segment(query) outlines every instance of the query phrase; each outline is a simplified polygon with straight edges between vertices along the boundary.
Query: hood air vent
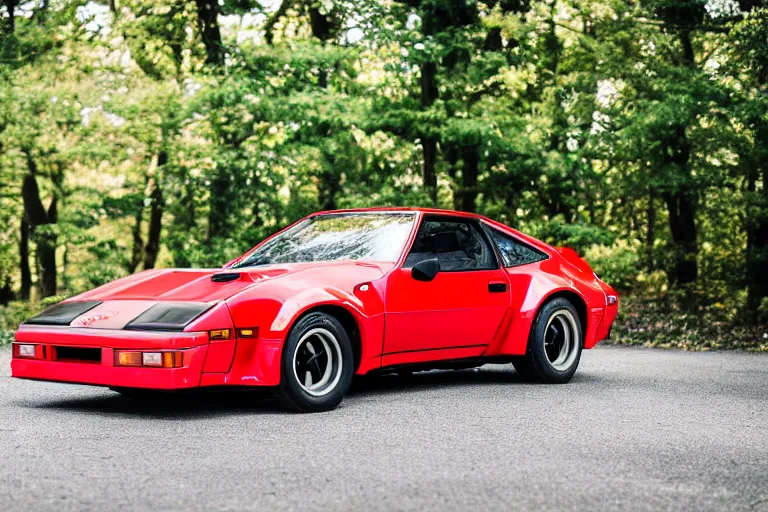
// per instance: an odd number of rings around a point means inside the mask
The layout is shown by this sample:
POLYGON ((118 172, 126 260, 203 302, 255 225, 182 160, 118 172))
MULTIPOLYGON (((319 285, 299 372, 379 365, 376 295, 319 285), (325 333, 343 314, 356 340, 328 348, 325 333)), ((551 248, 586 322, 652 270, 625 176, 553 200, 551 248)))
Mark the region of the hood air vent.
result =
POLYGON ((240 277, 240 273, 234 272, 229 273, 223 273, 213 274, 211 277, 211 281, 220 283, 233 281, 238 279, 240 277))

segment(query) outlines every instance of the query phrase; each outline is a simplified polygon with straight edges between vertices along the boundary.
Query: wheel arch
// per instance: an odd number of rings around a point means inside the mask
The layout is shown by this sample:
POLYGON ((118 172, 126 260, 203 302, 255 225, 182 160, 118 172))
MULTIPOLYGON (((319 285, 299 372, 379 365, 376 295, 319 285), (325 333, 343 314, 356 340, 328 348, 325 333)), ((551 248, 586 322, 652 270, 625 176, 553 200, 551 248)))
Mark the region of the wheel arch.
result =
MULTIPOLYGON (((573 305, 577 312, 581 326, 581 342, 583 347, 586 339, 588 324, 588 320, 587 305, 585 299, 575 291, 566 289, 562 289, 553 292, 542 300, 536 311, 534 318, 538 320, 538 315, 547 304, 558 298, 563 298, 567 300, 573 305)), ((529 336, 535 328, 536 323, 535 321, 531 324, 529 336)))
POLYGON ((351 311, 343 306, 336 304, 318 304, 309 307, 294 318, 287 331, 289 336, 295 326, 306 316, 313 313, 324 313, 334 317, 340 322, 347 333, 353 348, 354 364, 355 372, 359 369, 362 358, 362 344, 360 324, 351 311))

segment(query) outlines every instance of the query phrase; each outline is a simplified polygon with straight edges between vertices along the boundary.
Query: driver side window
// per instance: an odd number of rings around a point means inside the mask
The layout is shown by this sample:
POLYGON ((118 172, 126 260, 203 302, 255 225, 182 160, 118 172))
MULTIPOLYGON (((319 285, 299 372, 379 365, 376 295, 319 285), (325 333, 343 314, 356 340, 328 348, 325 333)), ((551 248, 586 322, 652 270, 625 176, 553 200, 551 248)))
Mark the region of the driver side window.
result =
POLYGON ((440 271, 446 272, 455 271, 487 270, 496 268, 496 262, 491 248, 474 223, 455 220, 441 220, 428 218, 423 221, 416 238, 403 266, 408 269, 421 261, 433 258, 438 258, 440 271))

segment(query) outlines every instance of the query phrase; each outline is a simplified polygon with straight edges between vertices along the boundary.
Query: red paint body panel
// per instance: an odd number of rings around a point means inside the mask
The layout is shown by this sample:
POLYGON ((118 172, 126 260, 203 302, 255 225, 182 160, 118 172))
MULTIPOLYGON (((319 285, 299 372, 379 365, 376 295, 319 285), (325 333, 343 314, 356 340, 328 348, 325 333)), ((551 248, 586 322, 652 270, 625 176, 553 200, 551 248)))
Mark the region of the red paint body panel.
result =
POLYGON ((261 386, 277 386, 280 381, 280 357, 283 340, 253 339, 239 339, 237 345, 237 349, 230 372, 224 373, 203 373, 201 385, 205 386, 216 385, 261 386))
POLYGON ((235 352, 237 340, 234 325, 226 303, 222 302, 212 308, 203 317, 193 321, 185 330, 191 332, 209 331, 217 329, 228 329, 230 332, 229 338, 222 340, 210 340, 206 357, 203 367, 203 372, 228 372, 231 366, 235 352))
POLYGON ((488 293, 488 283, 508 283, 506 272, 502 269, 465 272, 441 272, 430 282, 417 281, 411 277, 409 269, 400 268, 390 274, 387 283, 386 308, 386 332, 384 342, 384 354, 451 348, 470 345, 490 345, 501 321, 509 307, 509 289, 502 293, 488 293))
POLYGON ((12 358, 13 377, 112 386, 170 389, 203 386, 274 386, 280 383, 282 345, 299 317, 314 308, 343 312, 354 320, 359 334, 354 338, 359 360, 358 375, 384 367, 456 359, 525 354, 532 326, 542 305, 553 296, 567 294, 583 313, 584 347, 589 349, 607 336, 618 309, 618 300, 609 306, 607 296, 617 296, 614 289, 597 279, 588 264, 571 251, 557 249, 496 222, 477 215, 440 210, 394 208, 332 212, 413 211, 416 218, 404 250, 396 262, 343 261, 268 265, 261 267, 225 270, 254 251, 249 251, 222 269, 150 270, 118 280, 64 301, 102 301, 66 326, 22 325, 16 333, 16 343, 34 343, 49 348, 57 346, 101 348, 102 364, 12 358), (517 267, 467 272, 439 272, 432 282, 415 281, 402 265, 424 215, 444 215, 478 220, 545 253, 549 259, 517 267), (125 330, 126 323, 159 302, 191 302, 209 305, 209 309, 186 325, 183 332, 125 330), (114 367, 114 351, 120 349, 145 350, 186 350, 182 369, 114 367), (210 276, 223 272, 239 272, 236 280, 215 283, 210 276), (229 339, 209 340, 209 330, 230 329, 229 339), (489 293, 489 283, 508 285, 505 292, 489 293), (238 337, 237 330, 254 329, 257 337, 238 337))

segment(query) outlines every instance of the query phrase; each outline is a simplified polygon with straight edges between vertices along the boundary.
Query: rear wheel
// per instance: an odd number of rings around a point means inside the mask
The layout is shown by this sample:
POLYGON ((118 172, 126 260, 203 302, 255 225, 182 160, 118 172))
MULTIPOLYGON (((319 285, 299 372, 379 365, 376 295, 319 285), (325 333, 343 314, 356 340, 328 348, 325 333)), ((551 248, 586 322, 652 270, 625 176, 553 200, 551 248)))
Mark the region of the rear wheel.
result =
POLYGON ((279 389, 280 398, 287 407, 302 412, 320 412, 334 409, 341 401, 350 387, 354 372, 354 359, 352 347, 349 337, 341 323, 334 317, 325 313, 315 312, 302 317, 291 331, 283 348, 281 367, 281 383, 279 389))
POLYGON ((578 366, 582 349, 582 328, 577 311, 571 302, 563 298, 556 298, 545 305, 539 313, 532 330, 528 345, 526 354, 513 359, 513 366, 524 380, 552 383, 566 383, 570 381, 578 366))

